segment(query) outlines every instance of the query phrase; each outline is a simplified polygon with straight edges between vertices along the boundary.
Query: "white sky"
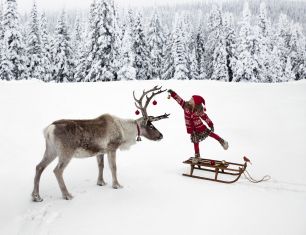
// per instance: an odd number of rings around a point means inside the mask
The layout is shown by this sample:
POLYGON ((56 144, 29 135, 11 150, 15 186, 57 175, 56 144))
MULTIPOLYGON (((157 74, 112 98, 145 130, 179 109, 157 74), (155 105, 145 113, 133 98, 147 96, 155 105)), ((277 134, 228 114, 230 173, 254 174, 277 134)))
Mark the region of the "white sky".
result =
MULTIPOLYGON (((71 9, 88 9, 92 0, 36 0, 39 10, 48 11, 55 11, 60 10, 64 8, 68 10, 71 9)), ((156 4, 166 3, 168 4, 188 2, 198 1, 200 0, 115 0, 115 2, 121 5, 128 6, 148 6, 156 4)), ((17 0, 18 8, 20 12, 30 12, 30 10, 33 4, 33 0, 17 0)))

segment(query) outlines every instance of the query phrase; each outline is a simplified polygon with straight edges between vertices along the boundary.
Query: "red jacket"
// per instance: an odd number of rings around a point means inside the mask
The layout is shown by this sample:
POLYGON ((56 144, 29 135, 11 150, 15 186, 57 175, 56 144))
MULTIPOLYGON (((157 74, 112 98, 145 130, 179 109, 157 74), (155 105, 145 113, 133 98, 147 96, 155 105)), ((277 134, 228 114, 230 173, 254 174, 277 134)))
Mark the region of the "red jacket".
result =
POLYGON ((209 118, 206 113, 203 112, 199 114, 195 112, 193 114, 188 108, 184 107, 185 105, 185 101, 178 95, 174 92, 172 92, 171 95, 178 103, 184 110, 185 122, 188 134, 192 134, 194 131, 197 132, 203 132, 208 128, 203 124, 202 120, 203 120, 207 123, 210 128, 213 127, 213 123, 209 118))

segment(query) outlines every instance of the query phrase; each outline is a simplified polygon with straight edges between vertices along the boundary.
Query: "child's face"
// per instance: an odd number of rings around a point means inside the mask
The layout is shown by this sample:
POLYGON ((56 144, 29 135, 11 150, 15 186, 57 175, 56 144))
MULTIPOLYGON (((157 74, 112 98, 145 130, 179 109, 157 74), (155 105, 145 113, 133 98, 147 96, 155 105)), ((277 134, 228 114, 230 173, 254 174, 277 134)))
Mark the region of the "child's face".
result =
POLYGON ((188 101, 189 103, 192 107, 193 109, 195 106, 194 99, 192 98, 188 101))

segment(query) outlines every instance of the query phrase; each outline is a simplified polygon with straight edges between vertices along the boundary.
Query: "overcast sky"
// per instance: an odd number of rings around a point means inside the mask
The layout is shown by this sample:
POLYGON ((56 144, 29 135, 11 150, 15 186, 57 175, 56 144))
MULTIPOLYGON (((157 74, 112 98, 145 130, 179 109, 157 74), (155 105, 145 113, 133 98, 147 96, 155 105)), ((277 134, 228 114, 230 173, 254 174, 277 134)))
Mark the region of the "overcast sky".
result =
MULTIPOLYGON (((53 11, 60 10, 64 8, 68 10, 69 9, 88 9, 92 0, 36 0, 39 10, 46 11, 53 11)), ((134 5, 141 6, 149 6, 151 5, 164 3, 166 2, 170 4, 187 2, 200 1, 198 0, 115 0, 115 2, 122 6, 122 5, 127 6, 136 6, 134 5)), ((24 12, 29 12, 33 4, 33 0, 17 0, 18 6, 19 11, 24 12)))
MULTIPOLYGON (((46 11, 57 11, 63 9, 63 8, 68 10, 81 9, 88 9, 90 5, 90 3, 94 0, 36 0, 39 10, 46 11)), ((146 6, 155 5, 153 4, 159 5, 163 3, 172 4, 188 2, 211 1, 215 1, 219 2, 223 0, 115 0, 116 3, 121 6, 146 6)), ((33 4, 33 0, 17 0, 18 6, 19 11, 23 13, 26 12, 30 12, 31 8, 33 4)), ((306 0, 299 0, 298 1, 302 1, 306 2, 306 0)), ((290 1, 297 1, 297 0, 287 0, 290 1)), ((4 1, 5 0, 0 0, 0 1, 4 1)))

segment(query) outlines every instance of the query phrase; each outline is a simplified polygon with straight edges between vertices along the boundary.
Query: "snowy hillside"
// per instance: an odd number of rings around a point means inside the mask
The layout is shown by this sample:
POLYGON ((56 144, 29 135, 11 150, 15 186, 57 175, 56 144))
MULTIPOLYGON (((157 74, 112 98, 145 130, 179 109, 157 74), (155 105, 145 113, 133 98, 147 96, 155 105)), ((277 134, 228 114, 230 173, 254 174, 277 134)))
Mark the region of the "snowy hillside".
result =
POLYGON ((25 82, 0 82, 0 95, 1 119, 0 126, 0 184, 2 188, 0 195, 0 234, 20 234, 24 235, 47 234, 105 234, 109 235, 126 234, 231 234, 242 235, 287 234, 302 235, 306 234, 306 173, 305 168, 306 140, 306 81, 275 84, 224 83, 212 81, 150 81, 73 84, 60 84, 29 81, 25 82), (63 200, 53 172, 56 161, 51 164, 41 176, 41 195, 45 200, 40 203, 32 203, 30 195, 32 190, 35 167, 42 157, 44 150, 43 128, 55 120, 64 118, 81 119, 93 118, 107 112, 125 118, 136 118, 132 94, 133 90, 139 93, 155 85, 163 85, 164 88, 173 89, 185 99, 189 99, 191 95, 198 94, 206 99, 207 112, 215 125, 215 132, 230 142, 230 148, 225 152, 215 140, 209 139, 200 144, 202 156, 241 163, 244 155, 248 156, 254 164, 249 167, 250 173, 258 178, 266 174, 271 175, 272 181, 256 184, 249 183, 244 177, 234 184, 228 185, 188 178, 181 176, 189 169, 181 162, 193 155, 193 147, 186 132, 181 108, 172 100, 167 99, 167 93, 157 97, 158 105, 149 107, 149 114, 160 115, 166 112, 171 113, 170 118, 156 123, 156 127, 163 133, 164 139, 159 142, 151 142, 144 139, 128 151, 118 152, 118 179, 125 188, 118 190, 112 189, 110 171, 106 164, 105 179, 109 185, 102 187, 96 185, 98 170, 95 158, 83 159, 74 159, 67 168, 64 174, 67 186, 75 198, 70 201, 63 200))

